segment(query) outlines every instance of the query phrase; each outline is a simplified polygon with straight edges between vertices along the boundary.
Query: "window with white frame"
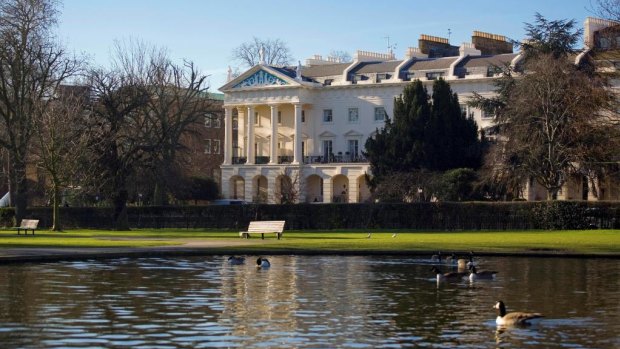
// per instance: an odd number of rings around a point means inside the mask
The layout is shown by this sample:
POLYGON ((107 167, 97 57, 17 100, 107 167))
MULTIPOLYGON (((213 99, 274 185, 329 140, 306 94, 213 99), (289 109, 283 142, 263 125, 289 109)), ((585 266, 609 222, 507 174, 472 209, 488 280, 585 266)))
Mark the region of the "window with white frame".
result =
POLYGON ((350 157, 352 158, 356 158, 359 152, 359 140, 355 139, 351 139, 349 140, 348 141, 348 152, 350 157))
POLYGON ((386 112, 384 107, 375 107, 374 114, 374 121, 377 122, 385 121, 386 117, 386 112))
POLYGON ((359 120, 359 112, 358 108, 349 108, 348 111, 348 122, 351 123, 357 123, 359 120))
POLYGON ((323 155, 325 159, 329 159, 330 158, 332 153, 333 153, 333 144, 332 140, 323 140, 323 155))
POLYGON ((207 114, 205 114, 204 120, 204 124, 205 128, 211 128, 212 126, 213 115, 209 113, 207 114))
POLYGON ((220 148, 220 140, 218 139, 213 139, 212 142, 211 146, 211 150, 212 154, 219 154, 221 153, 220 148))
POLYGON ((329 123, 333 122, 333 114, 332 109, 324 109, 323 112, 323 122, 325 123, 329 123))
POLYGON ((220 116, 218 115, 212 115, 212 127, 216 128, 220 128, 221 127, 221 123, 220 116))
POLYGON ((207 154, 211 154, 211 141, 210 139, 206 139, 205 142, 205 146, 204 153, 207 154))
POLYGON ((494 117, 493 113, 491 112, 487 112, 489 111, 482 110, 481 113, 481 117, 484 119, 489 119, 494 117))

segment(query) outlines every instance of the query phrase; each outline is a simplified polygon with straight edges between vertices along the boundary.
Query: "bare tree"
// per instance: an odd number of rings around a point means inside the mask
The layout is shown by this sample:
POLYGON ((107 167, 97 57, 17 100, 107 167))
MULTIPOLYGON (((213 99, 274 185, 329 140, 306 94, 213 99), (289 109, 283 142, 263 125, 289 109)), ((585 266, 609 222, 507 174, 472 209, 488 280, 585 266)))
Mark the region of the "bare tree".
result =
POLYGON ((59 211, 59 206, 61 198, 61 190, 77 185, 76 180, 85 169, 78 166, 90 163, 81 159, 86 153, 86 148, 90 139, 88 130, 80 127, 82 118, 88 117, 87 107, 88 90, 81 86, 63 86, 58 97, 54 98, 39 119, 33 124, 34 134, 33 155, 38 167, 44 171, 51 188, 51 193, 53 213, 53 221, 52 230, 61 232, 62 228, 59 211))
POLYGON ((255 37, 250 41, 243 43, 232 51, 232 58, 247 67, 251 67, 260 63, 262 59, 266 65, 279 66, 283 66, 290 65, 292 60, 290 49, 286 43, 279 39, 260 39, 255 37))
POLYGON ((148 150, 152 149, 148 135, 150 128, 144 117, 144 112, 149 101, 149 97, 146 86, 117 70, 92 69, 88 74, 88 82, 94 101, 91 117, 86 120, 88 129, 92 130, 94 137, 89 145, 91 158, 98 170, 98 176, 93 178, 91 185, 95 191, 104 193, 111 200, 114 207, 115 230, 129 230, 126 205, 128 196, 127 180, 143 164, 148 150))
POLYGON ((530 60, 525 70, 529 72, 517 80, 508 98, 506 107, 497 118, 502 135, 506 140, 503 155, 505 159, 515 159, 522 170, 548 190, 548 199, 554 199, 569 175, 577 172, 581 167, 595 160, 605 161, 611 155, 608 150, 612 144, 605 129, 609 126, 604 122, 604 118, 598 111, 609 103, 610 97, 602 81, 581 71, 565 58, 558 59, 550 55, 538 55, 536 60, 530 60))
POLYGON ((330 51, 329 57, 334 59, 339 63, 348 63, 352 61, 352 57, 348 52, 340 50, 334 50, 330 51))
POLYGON ((9 176, 11 196, 16 209, 15 216, 17 222, 23 218, 28 200, 27 195, 26 167, 28 162, 29 149, 34 123, 46 110, 50 102, 50 96, 54 95, 60 84, 78 72, 81 63, 78 59, 68 56, 64 49, 54 41, 51 31, 57 20, 57 3, 53 0, 8 0, 0 2, 0 75, 0 121, 3 125, 4 131, 0 133, 0 146, 7 149, 11 166, 9 176))
POLYGON ((91 87, 98 101, 93 111, 95 125, 101 129, 99 149, 95 149, 94 154, 102 154, 97 158, 103 177, 97 183, 106 185, 103 189, 111 196, 115 209, 116 229, 123 230, 128 229, 126 206, 129 195, 128 182, 130 178, 146 171, 151 172, 157 185, 156 203, 161 203, 176 175, 175 166, 177 152, 182 149, 181 137, 188 131, 189 126, 204 116, 209 107, 205 75, 200 74, 192 62, 185 62, 181 65, 173 64, 164 50, 136 41, 125 45, 117 43, 113 68, 107 72, 96 70, 91 73, 91 87))
POLYGON ((299 168, 286 167, 282 172, 280 176, 280 183, 279 192, 275 192, 277 196, 279 193, 279 198, 276 198, 276 201, 281 204, 290 204, 299 203, 301 199, 301 190, 304 186, 303 182, 299 168))
POLYGON ((594 0, 594 4, 590 2, 592 9, 591 11, 596 15, 603 18, 616 21, 620 21, 620 0, 594 0))

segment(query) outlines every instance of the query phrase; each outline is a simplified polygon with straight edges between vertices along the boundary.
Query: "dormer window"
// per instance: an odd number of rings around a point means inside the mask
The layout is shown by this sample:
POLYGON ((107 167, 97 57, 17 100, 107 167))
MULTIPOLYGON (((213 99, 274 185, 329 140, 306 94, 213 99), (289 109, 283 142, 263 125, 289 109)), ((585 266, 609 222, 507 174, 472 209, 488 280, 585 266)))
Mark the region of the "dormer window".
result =
POLYGON ((391 74, 385 73, 379 73, 381 74, 377 74, 376 78, 376 82, 380 82, 384 80, 389 80, 391 78, 391 74))
POLYGON ((427 73, 426 74, 426 78, 429 80, 435 80, 444 76, 444 72, 429 72, 427 73))

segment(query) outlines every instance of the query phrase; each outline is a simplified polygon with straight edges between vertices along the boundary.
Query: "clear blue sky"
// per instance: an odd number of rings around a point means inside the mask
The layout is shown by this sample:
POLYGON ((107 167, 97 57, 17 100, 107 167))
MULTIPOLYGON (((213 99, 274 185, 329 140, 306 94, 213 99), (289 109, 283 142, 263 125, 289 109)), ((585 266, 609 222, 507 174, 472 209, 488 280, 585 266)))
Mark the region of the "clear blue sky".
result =
POLYGON ((231 60, 231 51, 241 43, 251 40, 253 36, 265 39, 280 39, 288 44, 296 61, 305 59, 315 54, 326 56, 333 50, 344 50, 353 55, 356 50, 387 51, 387 35, 396 46, 395 54, 402 59, 405 48, 416 45, 420 34, 447 37, 450 28, 450 42, 455 45, 470 41, 473 30, 489 32, 520 40, 524 37, 524 22, 533 22, 535 11, 550 19, 575 19, 581 29, 586 16, 592 16, 589 0, 438 0, 430 1, 408 0, 230 0, 226 1, 188 0, 63 0, 58 36, 71 51, 87 53, 95 64, 106 65, 109 61, 109 53, 114 41, 135 38, 168 49, 172 57, 179 60, 185 58, 194 61, 201 71, 210 75, 210 91, 214 92, 225 83, 227 67, 234 64, 231 60))

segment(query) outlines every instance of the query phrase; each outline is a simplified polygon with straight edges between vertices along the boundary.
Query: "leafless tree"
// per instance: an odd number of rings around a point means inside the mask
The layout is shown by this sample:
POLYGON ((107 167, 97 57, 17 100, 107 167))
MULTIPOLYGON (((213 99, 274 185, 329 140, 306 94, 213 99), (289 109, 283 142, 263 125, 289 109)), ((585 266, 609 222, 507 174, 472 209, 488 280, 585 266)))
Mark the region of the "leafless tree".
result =
POLYGON ((88 90, 82 86, 64 86, 59 91, 59 95, 55 96, 41 116, 33 125, 34 134, 33 151, 34 159, 38 167, 43 170, 51 189, 51 202, 53 210, 53 221, 52 230, 61 232, 62 228, 59 211, 59 206, 61 199, 61 190, 78 187, 77 179, 89 171, 80 165, 91 163, 83 159, 90 139, 88 130, 80 127, 83 118, 88 117, 88 90))
POLYGON ((591 11, 596 15, 602 18, 616 21, 620 21, 620 0, 594 0, 594 3, 590 2, 592 9, 591 11))
POLYGON ((292 56, 288 45, 280 39, 260 39, 255 37, 250 41, 243 43, 232 51, 232 58, 244 66, 249 67, 259 64, 262 54, 262 58, 266 65, 277 66, 283 66, 290 65, 292 61, 292 56))
POLYGON ((93 112, 93 120, 96 126, 102 130, 100 137, 105 142, 100 142, 94 154, 102 154, 97 159, 102 168, 100 172, 104 177, 97 183, 106 185, 104 192, 109 193, 114 204, 115 210, 116 229, 123 230, 128 229, 126 210, 128 195, 128 179, 141 172, 148 171, 152 172, 159 188, 155 191, 163 194, 153 196, 164 197, 169 185, 177 173, 174 166, 177 153, 182 147, 181 138, 191 124, 204 117, 209 105, 205 83, 206 79, 190 61, 180 65, 174 64, 164 50, 136 41, 127 44, 117 44, 113 67, 110 71, 94 70, 90 74, 91 87, 97 99, 93 112))
POLYGON ((94 100, 91 117, 86 120, 88 129, 92 131, 94 135, 93 142, 89 145, 90 155, 99 175, 90 182, 92 190, 104 193, 112 202, 114 209, 115 230, 129 230, 126 208, 128 194, 127 179, 143 164, 148 150, 153 149, 148 137, 149 127, 144 116, 149 97, 146 86, 117 70, 92 69, 88 74, 88 85, 94 100))
POLYGON ((578 172, 585 166, 597 160, 604 161, 611 156, 610 149, 615 149, 606 129, 609 125, 605 122, 605 118, 599 111, 609 103, 610 95, 603 81, 582 71, 566 58, 556 58, 549 54, 538 56, 536 60, 530 60, 525 68, 528 73, 515 81, 513 89, 508 96, 507 105, 497 119, 501 134, 506 141, 502 156, 509 161, 515 161, 523 173, 535 179, 548 190, 548 199, 554 199, 562 186, 570 175, 578 172))
POLYGON ((16 210, 15 217, 18 222, 23 218, 28 200, 27 193, 26 169, 34 122, 45 112, 50 102, 50 96, 54 95, 60 84, 78 72, 81 65, 80 60, 70 56, 66 52, 54 39, 52 32, 57 20, 58 8, 57 2, 53 0, 7 0, 0 3, 0 122, 4 131, 0 133, 0 146, 7 149, 11 166, 9 175, 12 200, 16 210))
POLYGON ((282 172, 280 176, 280 183, 279 191, 276 191, 276 195, 281 196, 277 199, 280 204, 290 204, 299 203, 301 199, 301 190, 304 186, 302 177, 299 168, 286 167, 282 172))
POLYGON ((348 63, 352 61, 352 57, 351 56, 348 52, 340 50, 333 50, 331 51, 330 52, 329 57, 336 59, 338 63, 348 63))

